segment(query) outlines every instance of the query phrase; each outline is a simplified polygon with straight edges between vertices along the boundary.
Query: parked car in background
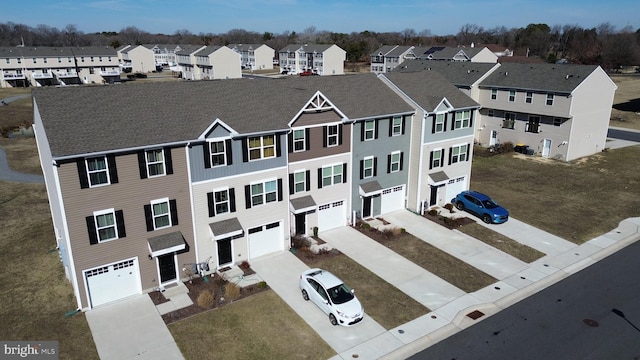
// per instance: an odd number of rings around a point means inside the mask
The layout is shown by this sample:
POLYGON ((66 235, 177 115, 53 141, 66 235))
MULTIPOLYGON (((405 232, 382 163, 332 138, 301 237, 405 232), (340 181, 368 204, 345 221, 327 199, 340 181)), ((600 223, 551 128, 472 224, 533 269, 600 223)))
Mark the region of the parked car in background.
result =
POLYGON ((451 203, 455 205, 458 210, 465 210, 472 213, 481 218, 484 223, 503 223, 507 221, 509 217, 509 211, 499 205, 488 196, 479 192, 473 191, 464 191, 451 200, 451 203))
POLYGON ((363 307, 355 295, 353 290, 346 285, 337 277, 328 271, 317 268, 313 268, 301 273, 299 285, 302 293, 303 300, 310 300, 320 308, 324 313, 328 315, 332 325, 352 326, 363 320, 364 312, 363 307))
POLYGON ((313 75, 313 72, 309 70, 306 70, 302 72, 301 71, 300 76, 309 76, 313 75))

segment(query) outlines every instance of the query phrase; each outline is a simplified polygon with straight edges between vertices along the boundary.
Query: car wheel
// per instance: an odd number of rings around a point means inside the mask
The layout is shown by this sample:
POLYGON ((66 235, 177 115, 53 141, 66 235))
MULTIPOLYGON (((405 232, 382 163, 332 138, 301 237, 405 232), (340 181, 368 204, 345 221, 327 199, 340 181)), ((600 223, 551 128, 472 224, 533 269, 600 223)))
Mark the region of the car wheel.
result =
POLYGON ((331 324, 335 326, 339 324, 338 323, 336 317, 332 314, 330 314, 329 317, 331 324))
POLYGON ((492 223, 491 218, 488 214, 484 214, 482 217, 482 221, 488 224, 492 223))
POLYGON ((302 292, 302 296, 305 301, 308 301, 309 299, 309 297, 307 291, 303 289, 302 292))
POLYGON ((464 210, 465 207, 463 203, 459 201, 460 202, 455 203, 457 204, 455 205, 458 210, 464 210))

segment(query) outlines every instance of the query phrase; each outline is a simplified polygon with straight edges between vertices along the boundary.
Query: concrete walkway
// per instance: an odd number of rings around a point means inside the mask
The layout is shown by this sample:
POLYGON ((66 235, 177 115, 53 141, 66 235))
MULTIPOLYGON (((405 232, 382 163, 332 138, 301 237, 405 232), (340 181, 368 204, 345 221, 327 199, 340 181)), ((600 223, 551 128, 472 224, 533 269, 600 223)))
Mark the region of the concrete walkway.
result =
POLYGON ((0 180, 17 182, 30 183, 44 183, 44 177, 40 175, 28 174, 17 172, 11 169, 9 166, 5 150, 0 147, 0 180))

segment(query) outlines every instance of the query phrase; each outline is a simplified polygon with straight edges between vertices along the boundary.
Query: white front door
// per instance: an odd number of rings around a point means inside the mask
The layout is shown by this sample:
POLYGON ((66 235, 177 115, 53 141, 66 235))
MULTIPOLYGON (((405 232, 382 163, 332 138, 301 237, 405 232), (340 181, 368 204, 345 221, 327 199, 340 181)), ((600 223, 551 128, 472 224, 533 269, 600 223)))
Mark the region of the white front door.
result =
POLYGON ((497 130, 491 130, 490 137, 489 146, 492 146, 496 145, 497 141, 497 134, 498 134, 497 130))
POLYGON ((543 142, 542 157, 549 157, 551 145, 552 142, 551 139, 544 139, 543 142))

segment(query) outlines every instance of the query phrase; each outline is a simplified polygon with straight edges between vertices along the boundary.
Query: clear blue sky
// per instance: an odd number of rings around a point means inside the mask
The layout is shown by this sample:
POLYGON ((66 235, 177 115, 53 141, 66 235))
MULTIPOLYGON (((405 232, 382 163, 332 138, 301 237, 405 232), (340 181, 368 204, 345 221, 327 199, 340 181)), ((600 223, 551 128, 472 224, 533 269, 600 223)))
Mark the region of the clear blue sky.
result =
POLYGON ((456 34, 464 24, 475 24, 488 30, 503 25, 508 28, 525 26, 531 23, 544 23, 548 25, 577 25, 584 28, 592 28, 608 22, 618 30, 630 25, 634 31, 640 28, 640 0, 491 0, 487 1, 469 0, 439 0, 433 1, 399 0, 357 0, 353 1, 317 0, 169 0, 4 0, 0 10, 0 23, 14 22, 34 27, 43 24, 62 29, 69 24, 76 25, 78 29, 86 33, 105 31, 118 31, 130 25, 151 33, 173 34, 178 30, 187 30, 193 33, 225 33, 231 29, 242 29, 262 33, 266 31, 278 34, 287 31, 301 32, 312 26, 319 30, 347 33, 365 31, 385 32, 400 31, 410 28, 418 32, 429 29, 433 35, 456 34))

